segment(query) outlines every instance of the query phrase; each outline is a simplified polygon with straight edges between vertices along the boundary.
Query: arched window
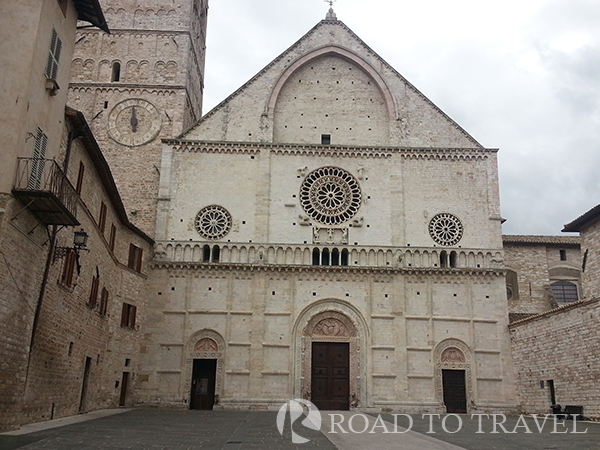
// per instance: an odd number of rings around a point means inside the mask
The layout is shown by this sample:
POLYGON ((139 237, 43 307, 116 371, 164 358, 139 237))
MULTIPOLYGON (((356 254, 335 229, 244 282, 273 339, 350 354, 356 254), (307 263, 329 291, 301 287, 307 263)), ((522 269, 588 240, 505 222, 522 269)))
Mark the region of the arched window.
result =
POLYGON ((111 81, 115 82, 116 81, 120 81, 120 78, 121 66, 119 62, 114 62, 112 66, 112 68, 111 81))
POLYGON ((456 251, 452 251, 450 254, 450 267, 453 268, 457 268, 457 253, 456 251))
POLYGON ((447 268, 448 264, 448 260, 447 253, 446 251, 442 251, 440 254, 440 268, 447 268))
POLYGON ((551 287, 554 298, 557 303, 569 303, 578 301, 577 284, 567 281, 558 281, 551 284, 551 287))
POLYGON ((336 248, 334 248, 331 253, 331 264, 332 266, 336 266, 340 265, 340 257, 339 250, 336 248))
POLYGON ((312 257, 312 265, 316 265, 316 266, 320 265, 320 252, 318 248, 314 248, 313 250, 312 257))
POLYGON ((204 245, 203 248, 203 262, 210 262, 210 253, 211 253, 209 245, 204 245))
POLYGON ((345 266, 349 265, 348 264, 348 253, 349 253, 347 249, 343 249, 341 253, 341 258, 340 265, 345 266))
POLYGON ((212 262, 219 262, 220 256, 220 248, 218 245, 214 245, 212 249, 212 262))
POLYGON ((322 255, 321 264, 326 266, 330 265, 330 254, 329 249, 325 248, 324 250, 323 248, 322 255))

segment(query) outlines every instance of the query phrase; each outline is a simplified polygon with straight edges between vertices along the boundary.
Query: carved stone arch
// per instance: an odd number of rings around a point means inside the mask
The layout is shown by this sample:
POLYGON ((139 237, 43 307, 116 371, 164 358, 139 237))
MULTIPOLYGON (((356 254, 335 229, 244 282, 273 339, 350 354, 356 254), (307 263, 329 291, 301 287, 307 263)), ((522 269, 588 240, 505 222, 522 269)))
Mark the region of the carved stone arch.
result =
POLYGON ((467 398, 467 412, 470 413, 471 406, 474 404, 472 367, 472 350, 461 340, 451 338, 442 341, 436 346, 434 351, 435 375, 434 373, 436 392, 436 399, 442 406, 444 402, 443 395, 442 370, 465 370, 465 383, 467 398))
POLYGON ((224 377, 224 371, 226 347, 225 341, 219 332, 209 329, 202 329, 192 334, 186 343, 185 352, 185 369, 182 381, 181 391, 189 393, 189 387, 191 386, 193 371, 193 359, 217 359, 216 372, 215 395, 215 405, 219 404, 219 399, 223 397, 224 377))
POLYGON ((299 315, 294 325, 293 332, 294 357, 295 359, 293 371, 294 383, 294 397, 309 399, 311 394, 311 376, 312 342, 332 342, 349 343, 350 369, 350 403, 352 407, 368 405, 367 380, 367 345, 369 334, 368 326, 361 312, 351 304, 338 299, 324 299, 315 302, 306 307, 299 315))
POLYGON ((275 85, 268 100, 265 113, 272 118, 279 95, 283 87, 290 77, 299 69, 314 59, 326 55, 334 55, 350 61, 355 64, 363 70, 371 77, 378 87, 385 100, 389 119, 394 120, 399 118, 395 102, 393 97, 391 91, 380 74, 363 58, 347 49, 333 45, 329 45, 312 51, 300 57, 285 70, 275 85))

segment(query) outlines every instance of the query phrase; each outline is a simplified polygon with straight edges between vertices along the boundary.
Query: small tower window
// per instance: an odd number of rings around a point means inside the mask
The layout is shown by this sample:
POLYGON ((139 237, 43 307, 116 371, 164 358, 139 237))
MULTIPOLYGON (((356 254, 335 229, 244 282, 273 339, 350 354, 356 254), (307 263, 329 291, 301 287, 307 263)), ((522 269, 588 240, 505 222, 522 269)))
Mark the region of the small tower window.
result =
POLYGON ((120 81, 120 75, 121 67, 119 62, 114 62, 112 68, 112 70, 111 81, 116 82, 116 81, 120 81))
POLYGON ((559 249, 560 259, 562 261, 566 261, 567 259, 567 257, 566 250, 562 249, 560 251, 559 249))
POLYGON ((331 143, 331 135, 329 134, 322 134, 321 137, 321 144, 324 145, 330 145, 331 143))

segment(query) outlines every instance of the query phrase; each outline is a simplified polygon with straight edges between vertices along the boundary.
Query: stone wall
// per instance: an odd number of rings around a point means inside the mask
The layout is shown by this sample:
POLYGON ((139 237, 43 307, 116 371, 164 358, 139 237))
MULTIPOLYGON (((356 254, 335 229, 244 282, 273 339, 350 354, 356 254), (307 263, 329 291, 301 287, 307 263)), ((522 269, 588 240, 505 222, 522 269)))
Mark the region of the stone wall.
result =
POLYGON ((514 319, 528 315, 542 313, 558 306, 554 300, 550 286, 553 282, 563 280, 571 281, 578 286, 580 299, 582 295, 580 282, 581 262, 581 253, 578 237, 558 236, 503 236, 505 263, 507 271, 507 294, 509 305, 509 311, 514 319))
POLYGON ((583 274, 584 292, 585 298, 590 299, 600 297, 600 221, 597 221, 584 229, 581 233, 582 245, 582 249, 585 259, 585 270, 583 274))
POLYGON ((193 358, 209 357, 218 358, 217 386, 218 406, 226 408, 278 407, 288 398, 310 395, 310 330, 306 327, 318 317, 331 317, 345 324, 348 334, 338 333, 328 337, 350 343, 351 370, 350 388, 357 407, 408 412, 444 412, 441 390, 441 346, 459 347, 466 356, 469 411, 515 411, 514 383, 507 330, 507 316, 502 272, 474 269, 468 272, 456 270, 420 270, 259 266, 245 267, 239 265, 155 262, 149 282, 149 312, 142 354, 144 371, 140 374, 139 399, 142 403, 188 407, 193 358), (210 355, 199 355, 194 350, 196 342, 208 336, 220 345, 210 355))
MULTIPOLYGON (((207 9, 207 0, 195 1, 187 0, 147 2, 142 6, 135 2, 104 0, 103 5, 112 31, 110 35, 91 30, 78 30, 74 57, 71 66, 71 82, 69 88, 69 105, 83 112, 108 161, 132 221, 151 236, 154 232, 156 204, 161 148, 160 139, 176 137, 200 118, 202 107, 207 9), (142 100, 156 111, 155 128, 144 138, 133 143, 115 136, 111 131, 117 128, 116 113, 124 100, 142 100)), ((141 107, 137 106, 139 127, 144 127, 141 107)))
MULTIPOLYGON (((0 377, 0 401, 2 405, 2 428, 14 428, 21 424, 76 414, 82 411, 118 406, 121 398, 120 385, 124 372, 130 373, 130 383, 134 382, 139 363, 140 326, 144 321, 146 312, 144 291, 146 266, 130 268, 130 243, 141 249, 143 258, 147 259, 151 252, 151 240, 128 222, 110 176, 107 165, 98 149, 90 149, 91 135, 85 135, 71 142, 67 177, 73 186, 77 186, 79 176, 83 173, 77 217, 80 224, 77 228, 46 226, 38 222, 21 203, 7 197, 0 233, 0 272, 2 315, 2 353, 0 377), (60 250, 73 247, 73 231, 83 229, 88 235, 87 250, 81 250, 78 258, 69 250, 60 250), (122 326, 123 303, 136 306, 136 327, 122 326), (91 296, 93 279, 98 279, 96 295, 91 296), (84 376, 86 361, 89 368, 84 396, 84 376), (47 260, 48 253, 54 242, 55 247, 47 260), (105 217, 103 230, 100 215, 105 217)), ((64 160, 72 125, 63 129, 62 150, 57 159, 64 160)), ((133 400, 131 383, 124 402, 130 405, 133 400)))
POLYGON ((550 413, 551 397, 548 380, 552 380, 555 390, 556 402, 564 407, 568 405, 583 405, 585 417, 600 419, 600 393, 597 388, 600 359, 600 341, 597 330, 600 326, 600 300, 594 299, 566 306, 510 325, 513 358, 516 371, 517 390, 523 413, 550 413))

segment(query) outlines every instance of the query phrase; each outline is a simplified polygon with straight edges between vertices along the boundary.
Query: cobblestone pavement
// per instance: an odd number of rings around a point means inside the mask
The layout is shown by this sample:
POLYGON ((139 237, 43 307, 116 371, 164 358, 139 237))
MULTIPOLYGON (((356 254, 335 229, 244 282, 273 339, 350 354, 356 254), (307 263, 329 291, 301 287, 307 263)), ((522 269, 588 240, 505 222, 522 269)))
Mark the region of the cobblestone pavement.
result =
MULTIPOLYGON (((194 449, 211 450, 310 450, 348 450, 358 448, 362 450, 413 449, 425 450, 440 449, 497 450, 600 450, 600 423, 578 422, 575 431, 581 432, 587 429, 587 433, 573 433, 573 423, 568 421, 554 429, 553 419, 549 418, 541 434, 531 418, 526 420, 527 428, 515 417, 508 417, 503 425, 507 432, 498 426, 495 434, 492 418, 482 418, 481 427, 476 419, 461 415, 462 425, 460 431, 453 433, 458 427, 457 416, 449 416, 443 423, 443 418, 412 416, 411 439, 400 433, 394 434, 394 422, 394 417, 389 414, 382 415, 389 433, 383 433, 382 422, 374 422, 378 415, 370 415, 368 420, 379 425, 373 433, 359 437, 351 432, 341 434, 340 429, 334 438, 337 448, 327 437, 331 429, 331 420, 324 418, 322 433, 304 427, 297 421, 293 429, 311 441, 305 444, 292 444, 288 417, 283 437, 277 432, 275 412, 197 411, 140 408, 118 414, 74 424, 16 436, 0 435, 0 450, 22 449, 27 450, 103 450, 107 449, 172 450, 194 449)), ((358 417, 353 423, 355 430, 360 430, 365 421, 358 417)), ((406 417, 398 416, 397 422, 400 427, 409 425, 406 417)), ((343 427, 347 432, 350 413, 346 412, 343 427)), ((340 422, 341 413, 335 421, 340 422)))

